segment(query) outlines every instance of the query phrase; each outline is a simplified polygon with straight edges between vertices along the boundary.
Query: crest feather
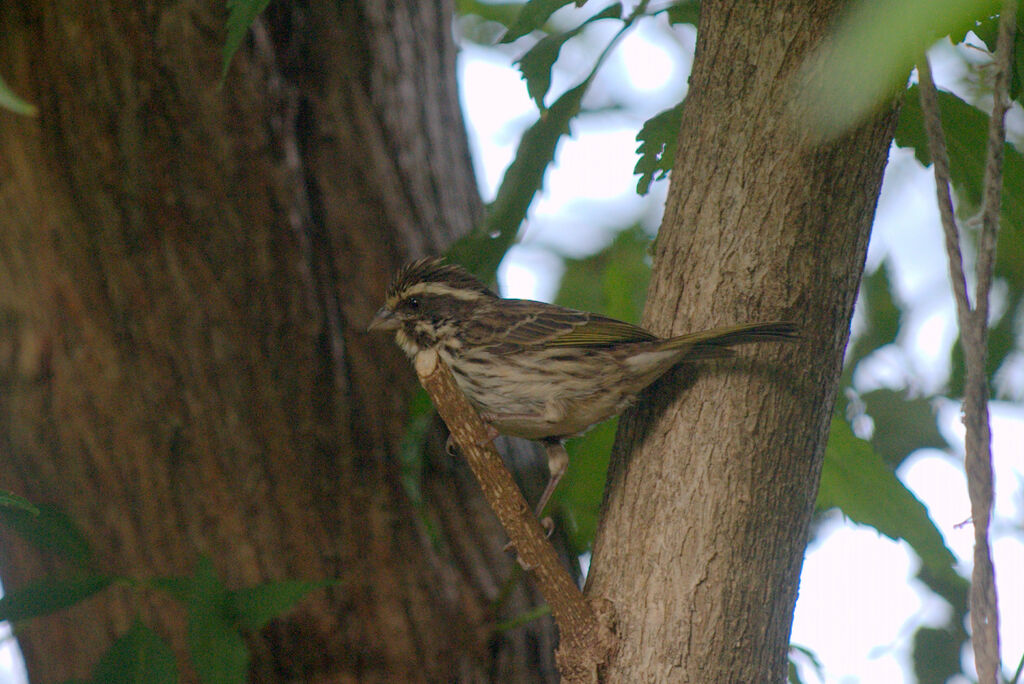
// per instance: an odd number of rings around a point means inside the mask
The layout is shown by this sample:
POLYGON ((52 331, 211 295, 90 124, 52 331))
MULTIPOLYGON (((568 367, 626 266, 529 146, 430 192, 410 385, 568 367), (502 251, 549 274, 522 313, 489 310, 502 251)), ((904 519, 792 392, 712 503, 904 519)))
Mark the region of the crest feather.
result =
POLYGON ((450 289, 471 292, 486 296, 497 297, 484 283, 460 266, 446 263, 442 257, 425 257, 408 264, 399 270, 388 289, 387 300, 399 299, 407 289, 415 285, 436 283, 450 289))

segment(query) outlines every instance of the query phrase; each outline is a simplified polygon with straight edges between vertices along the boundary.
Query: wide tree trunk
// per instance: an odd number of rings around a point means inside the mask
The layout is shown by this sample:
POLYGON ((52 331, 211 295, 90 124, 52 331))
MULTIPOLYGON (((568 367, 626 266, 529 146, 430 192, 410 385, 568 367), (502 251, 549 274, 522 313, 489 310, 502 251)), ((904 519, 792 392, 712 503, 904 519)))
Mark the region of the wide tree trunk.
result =
MULTIPOLYGON (((187 574, 205 554, 230 588, 279 579, 337 580, 251 639, 254 681, 550 680, 552 631, 549 621, 500 636, 490 627, 529 608, 538 598, 521 586, 496 614, 491 606, 511 570, 499 529, 462 464, 445 459, 435 430, 418 484, 425 505, 414 507, 397 460, 414 375, 391 341, 364 332, 393 269, 409 258, 440 251, 475 224, 481 213, 456 94, 450 2, 274 2, 259 21, 221 90, 217 87, 226 16, 225 3, 205 0, 6 0, 0 4, 0 67, 9 85, 41 109, 36 120, 0 114, 0 487, 63 509, 90 539, 94 570, 138 578, 187 574)), ((34 682, 84 677, 137 613, 185 655, 184 611, 158 592, 114 588, 69 611, 24 624, 18 637, 34 682)), ((3 532, 0 567, 7 588, 67 570, 67 565, 3 532)))
POLYGON ((749 321, 792 320, 800 325, 803 339, 793 344, 764 344, 689 377, 661 383, 621 423, 587 589, 590 596, 609 599, 615 608, 620 646, 607 681, 722 682, 785 682, 787 647, 802 560, 854 301, 895 119, 891 108, 841 139, 823 145, 812 141, 805 104, 792 88, 792 79, 845 4, 804 0, 749 2, 705 0, 702 4, 697 48, 664 223, 658 238, 645 321, 656 333, 669 334, 749 321), (685 383, 682 395, 670 390, 685 383))

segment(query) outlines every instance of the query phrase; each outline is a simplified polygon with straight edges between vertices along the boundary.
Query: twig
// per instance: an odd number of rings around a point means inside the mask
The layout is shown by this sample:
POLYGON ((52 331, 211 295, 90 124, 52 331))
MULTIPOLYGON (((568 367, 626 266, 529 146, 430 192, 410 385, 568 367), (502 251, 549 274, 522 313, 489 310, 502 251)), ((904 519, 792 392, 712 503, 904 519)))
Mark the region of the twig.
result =
POLYGON ((945 239, 951 277, 957 309, 959 326, 963 335, 967 335, 970 328, 971 306, 965 277, 958 229, 955 218, 950 187, 951 172, 944 134, 942 129, 938 97, 927 57, 923 57, 918 65, 920 97, 925 127, 935 175, 938 206, 945 239))
POLYGON ((1000 671, 997 597, 988 536, 993 499, 993 482, 986 368, 988 336, 989 293, 993 276, 1001 197, 1003 150, 1005 142, 1005 112, 1007 108, 1017 0, 1003 0, 995 58, 996 72, 984 181, 981 229, 976 267, 977 277, 974 308, 968 295, 959 238, 950 193, 950 170, 940 118, 937 94, 927 58, 923 56, 918 66, 922 109, 934 166, 939 206, 945 237, 966 365, 964 420, 966 428, 965 461, 975 538, 974 559, 970 597, 972 641, 980 684, 995 684, 1000 671))
POLYGON ((996 69, 993 90, 993 104, 989 127, 982 201, 982 230, 979 242, 977 298, 978 317, 983 325, 987 323, 989 301, 987 295, 990 288, 994 270, 995 246, 999 220, 1003 175, 1002 176, 1005 141, 1005 116, 1009 103, 1008 93, 1011 79, 1014 36, 1016 25, 1017 2, 1013 0, 1003 0, 996 51, 994 58, 996 69), (982 300, 981 292, 987 294, 982 300))
POLYGON ((448 366, 431 350, 416 356, 415 368, 420 380, 477 478, 485 497, 506 531, 523 565, 529 568, 549 606, 560 632, 560 645, 556 656, 564 683, 595 681, 598 668, 607 661, 614 645, 614 638, 608 624, 585 598, 558 558, 557 554, 502 461, 482 420, 457 385, 448 366))

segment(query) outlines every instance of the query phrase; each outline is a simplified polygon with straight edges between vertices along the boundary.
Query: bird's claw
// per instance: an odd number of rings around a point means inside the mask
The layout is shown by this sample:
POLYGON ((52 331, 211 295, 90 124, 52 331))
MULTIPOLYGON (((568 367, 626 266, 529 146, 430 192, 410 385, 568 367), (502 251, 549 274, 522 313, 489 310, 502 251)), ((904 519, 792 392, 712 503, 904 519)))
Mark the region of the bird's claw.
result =
POLYGON ((555 526, 553 519, 549 516, 546 516, 540 519, 540 523, 545 532, 545 537, 550 539, 553 533, 555 526))

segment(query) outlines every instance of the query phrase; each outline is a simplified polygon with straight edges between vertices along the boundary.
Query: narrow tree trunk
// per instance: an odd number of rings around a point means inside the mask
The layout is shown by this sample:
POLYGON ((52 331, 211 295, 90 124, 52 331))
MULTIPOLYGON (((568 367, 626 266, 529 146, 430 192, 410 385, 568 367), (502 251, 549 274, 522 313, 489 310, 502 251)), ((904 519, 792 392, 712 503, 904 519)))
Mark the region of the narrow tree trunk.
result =
POLYGON ((591 596, 610 599, 615 609, 621 645, 607 681, 736 682, 784 682, 787 648, 803 555, 853 306, 895 118, 891 109, 832 144, 814 145, 790 80, 843 7, 841 3, 789 0, 755 3, 702 1, 698 42, 665 219, 659 235, 645 321, 656 332, 668 334, 748 321, 791 320, 802 326, 802 339, 794 344, 766 344, 740 351, 740 357, 662 382, 621 423, 587 589, 591 596))
MULTIPOLYGON (((36 121, 0 114, 0 486, 63 509, 89 536, 97 571, 142 578, 189 573, 200 556, 208 555, 229 588, 288 578, 339 580, 254 637, 253 681, 541 680, 551 677, 551 624, 498 637, 490 625, 524 611, 536 598, 520 588, 496 615, 490 608, 510 570, 501 534, 463 466, 444 459, 436 433, 419 484, 426 506, 416 511, 402 485, 397 460, 414 375, 392 343, 364 332, 393 269, 408 258, 440 251, 481 216, 455 89, 450 3, 273 2, 235 63, 222 91, 217 88, 226 14, 223 2, 127 0, 40 2, 0 2, 0 67, 11 86, 41 108, 36 121)), ((138 612, 184 656, 184 611, 162 595, 115 589, 57 616, 26 623, 18 634, 33 681, 82 679, 138 612)), ((8 589, 67 568, 3 533, 0 566, 8 589)))

